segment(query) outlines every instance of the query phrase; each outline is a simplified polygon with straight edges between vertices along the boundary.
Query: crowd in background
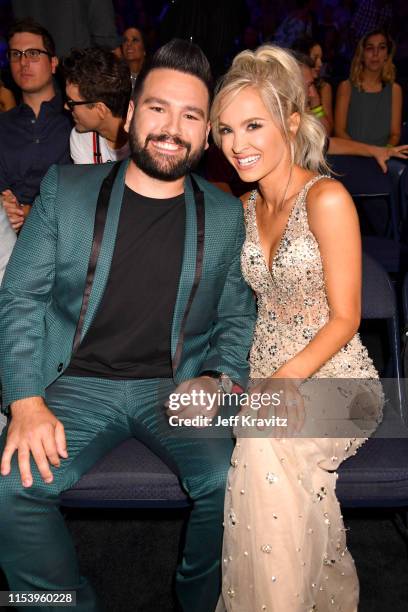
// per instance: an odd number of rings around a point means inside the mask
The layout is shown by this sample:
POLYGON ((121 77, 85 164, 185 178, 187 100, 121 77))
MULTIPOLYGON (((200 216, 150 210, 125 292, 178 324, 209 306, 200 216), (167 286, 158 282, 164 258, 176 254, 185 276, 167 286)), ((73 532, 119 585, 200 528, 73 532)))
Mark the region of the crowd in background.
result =
MULTIPOLYGON (((152 51, 174 36, 191 37, 202 46, 207 55, 221 54, 217 61, 221 67, 227 67, 231 56, 244 48, 254 48, 265 42, 278 42, 284 46, 290 46, 295 39, 304 34, 317 38, 323 47, 326 74, 340 79, 347 74, 347 63, 351 59, 357 40, 366 33, 380 26, 389 30, 397 46, 396 58, 398 63, 408 56, 407 3, 403 0, 277 0, 273 2, 266 0, 208 0, 204 2, 197 0, 112 0, 116 32, 121 36, 128 26, 136 25, 145 31, 148 50, 152 51)), ((38 20, 35 9, 36 5, 42 6, 45 27, 61 13, 60 7, 71 3, 53 3, 48 0, 40 2, 36 0, 0 0, 0 60, 2 67, 6 65, 6 36, 14 16, 21 17, 23 13, 31 14, 38 20)), ((104 17, 104 2, 85 1, 77 3, 84 6, 93 5, 97 8, 97 13, 104 17)), ((66 21, 64 30, 69 30, 69 25, 66 21)), ((78 22, 75 27, 80 30, 78 22)))
MULTIPOLYGON (((134 0, 67 0, 63 4, 50 0, 0 0, 0 61, 2 79, 0 87, 0 111, 10 111, 0 120, 0 193, 11 224, 15 232, 20 229, 38 192, 41 180, 51 163, 101 163, 127 158, 129 151, 124 124, 129 97, 145 59, 161 44, 176 36, 199 43, 209 59, 215 79, 224 73, 237 53, 244 48, 253 49, 267 42, 292 50, 303 71, 310 109, 326 128, 328 153, 374 157, 383 171, 387 170, 386 162, 392 156, 404 156, 396 146, 407 141, 402 126, 407 114, 408 73, 403 58, 407 51, 403 18, 407 3, 384 0, 304 0, 268 2, 261 0, 209 0, 205 3, 195 0, 154 1, 134 0), (33 19, 41 27, 15 29, 12 19, 33 19), (36 91, 26 79, 26 71, 37 72, 41 82, 36 91), (18 50, 29 49, 36 58, 18 50)), ((206 156, 203 174, 222 188, 239 195, 243 192, 236 175, 213 144, 206 156)))

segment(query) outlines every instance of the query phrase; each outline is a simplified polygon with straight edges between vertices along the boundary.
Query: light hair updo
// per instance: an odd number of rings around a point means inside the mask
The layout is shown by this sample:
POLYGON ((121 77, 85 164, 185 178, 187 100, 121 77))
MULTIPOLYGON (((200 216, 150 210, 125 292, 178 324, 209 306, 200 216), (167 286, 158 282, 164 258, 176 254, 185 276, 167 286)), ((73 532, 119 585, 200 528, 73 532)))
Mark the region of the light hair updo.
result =
POLYGON ((234 59, 231 67, 218 83, 210 117, 215 143, 220 147, 219 116, 237 94, 247 87, 255 88, 259 93, 265 106, 280 129, 290 149, 292 163, 309 170, 327 172, 329 169, 324 158, 324 150, 326 139, 325 130, 319 121, 306 107, 306 95, 304 81, 299 65, 290 52, 274 45, 263 45, 254 51, 246 50, 238 54, 234 59), (300 120, 298 131, 294 135, 289 129, 289 118, 295 112, 299 114, 300 120))

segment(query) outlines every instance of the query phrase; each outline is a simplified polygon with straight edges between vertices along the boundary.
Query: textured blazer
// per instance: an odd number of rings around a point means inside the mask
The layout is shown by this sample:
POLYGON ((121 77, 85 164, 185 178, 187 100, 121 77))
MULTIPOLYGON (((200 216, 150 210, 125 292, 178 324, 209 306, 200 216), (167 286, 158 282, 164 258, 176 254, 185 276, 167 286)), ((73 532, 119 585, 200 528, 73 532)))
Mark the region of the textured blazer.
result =
MULTIPOLYGON (((112 168, 111 164, 98 165, 52 166, 42 182, 40 193, 22 230, 7 267, 0 293, 0 372, 4 410, 15 400, 33 396, 44 396, 46 387, 59 377, 70 362, 82 302, 93 239, 96 205, 101 184, 112 168)), ((194 178, 204 197, 204 217, 204 235, 200 234, 191 177, 185 180, 186 223, 183 259, 171 331, 171 348, 173 363, 173 376, 176 383, 198 375, 203 371, 214 370, 227 373, 233 380, 245 385, 248 374, 247 356, 251 343, 256 314, 253 296, 240 271, 240 253, 244 237, 242 205, 239 200, 222 192, 198 176, 194 178)), ((124 178, 128 161, 121 164, 114 182, 91 293, 81 332, 81 340, 89 329, 105 289, 113 253, 124 189, 124 178)))

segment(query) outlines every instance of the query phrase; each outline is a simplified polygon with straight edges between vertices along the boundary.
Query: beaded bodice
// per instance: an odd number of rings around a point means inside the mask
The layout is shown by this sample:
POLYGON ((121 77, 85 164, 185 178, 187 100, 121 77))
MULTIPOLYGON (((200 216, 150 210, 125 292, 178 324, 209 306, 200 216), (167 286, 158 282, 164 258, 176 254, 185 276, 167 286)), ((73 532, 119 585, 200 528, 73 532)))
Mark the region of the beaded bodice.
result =
MULTIPOLYGON (((274 371, 304 348, 329 319, 329 307, 326 294, 322 261, 317 241, 309 227, 306 203, 308 191, 318 181, 327 177, 320 175, 310 180, 299 193, 293 206, 270 268, 266 262, 259 238, 256 217, 256 207, 257 191, 253 191, 248 200, 245 212, 246 229, 247 233, 241 256, 241 265, 244 278, 256 293, 258 306, 258 317, 250 359, 252 377, 269 377, 274 371)), ((319 370, 317 376, 361 377, 376 376, 375 369, 357 334, 345 347, 319 370)))

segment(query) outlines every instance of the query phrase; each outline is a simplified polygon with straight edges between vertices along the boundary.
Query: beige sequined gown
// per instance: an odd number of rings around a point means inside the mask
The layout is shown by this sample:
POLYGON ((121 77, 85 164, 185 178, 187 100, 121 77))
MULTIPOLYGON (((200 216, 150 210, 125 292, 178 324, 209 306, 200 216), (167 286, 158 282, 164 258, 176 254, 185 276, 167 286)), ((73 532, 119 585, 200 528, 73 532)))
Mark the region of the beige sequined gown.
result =
MULTIPOLYGON (((363 438, 300 438, 240 437, 237 442, 231 463, 225 509, 225 529, 223 559, 223 593, 217 611, 240 612, 284 612, 329 611, 356 612, 358 603, 358 581, 353 561, 346 547, 344 527, 335 493, 336 469, 363 442, 363 438)), ((251 378, 267 377, 301 350, 327 321, 329 314, 320 253, 316 239, 309 229, 306 207, 308 189, 321 177, 314 177, 300 192, 294 204, 270 271, 267 266, 259 241, 255 210, 256 192, 251 193, 246 210, 247 237, 242 251, 242 268, 244 276, 256 293, 258 302, 258 318, 250 358, 251 378)), ((322 378, 377 378, 377 373, 357 334, 344 348, 325 364, 315 376, 322 378)))

